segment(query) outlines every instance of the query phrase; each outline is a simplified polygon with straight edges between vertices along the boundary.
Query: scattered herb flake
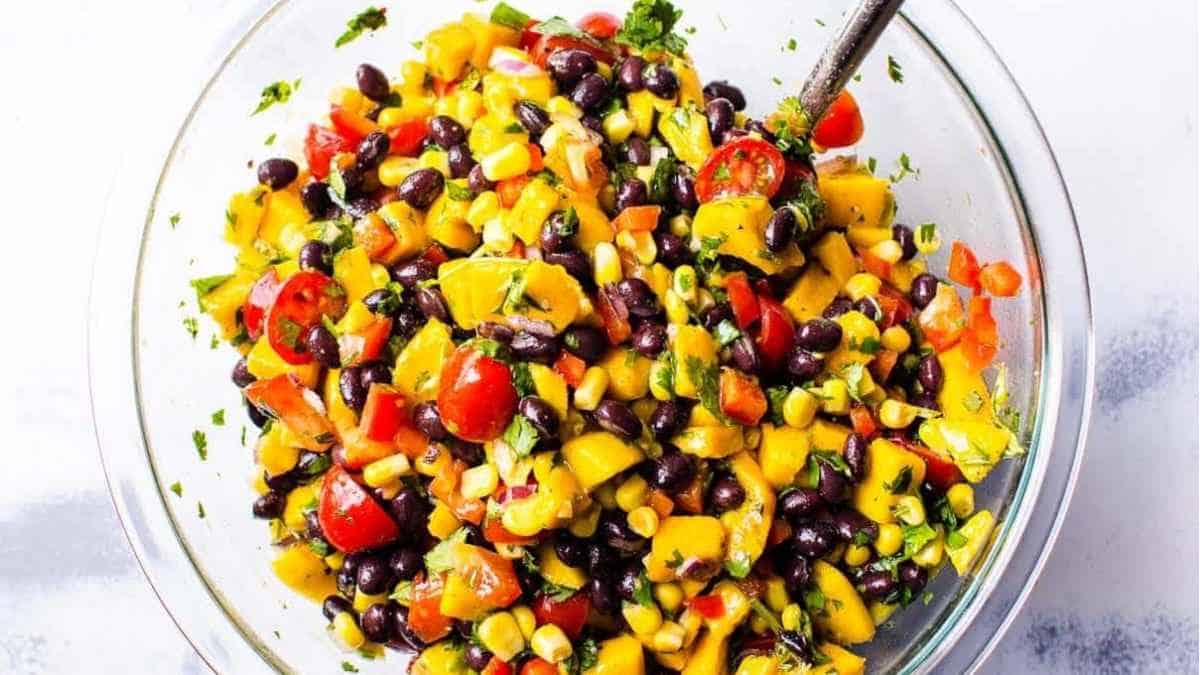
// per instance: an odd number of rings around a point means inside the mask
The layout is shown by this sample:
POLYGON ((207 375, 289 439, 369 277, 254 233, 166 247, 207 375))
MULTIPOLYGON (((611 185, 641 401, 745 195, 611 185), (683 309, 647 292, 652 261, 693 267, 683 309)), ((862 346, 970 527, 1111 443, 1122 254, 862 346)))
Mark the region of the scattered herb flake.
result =
POLYGON ((347 22, 347 30, 338 37, 335 43, 335 49, 360 37, 365 30, 373 32, 387 25, 386 8, 381 9, 371 6, 359 13, 347 22))
POLYGON ((826 26, 825 22, 818 18, 814 19, 814 20, 816 24, 822 27, 826 26))
POLYGON ((912 167, 909 156, 905 153, 901 153, 897 161, 899 169, 896 173, 889 176, 890 182, 894 184, 899 182, 909 175, 919 178, 921 169, 912 167))
POLYGON ((530 456, 539 439, 537 428, 524 416, 519 414, 513 416, 512 420, 502 436, 503 440, 512 448, 518 457, 530 456))
POLYGON ((714 331, 715 336, 720 346, 724 347, 741 337, 742 333, 732 321, 725 319, 720 322, 716 327, 714 331))
POLYGON ((176 212, 169 217, 169 222, 172 229, 173 229, 177 226, 181 219, 180 213, 176 212))
POLYGON ((875 157, 868 157, 867 163, 867 167, 870 173, 874 175, 877 165, 877 161, 875 157))
POLYGON ((521 11, 516 9, 505 2, 499 2, 493 10, 489 19, 491 23, 508 27, 519 31, 524 30, 531 18, 530 16, 521 11))
POLYGON ((905 465, 898 473, 892 481, 885 481, 883 485, 884 489, 894 495, 906 492, 910 486, 913 478, 911 466, 905 465))
POLYGON ((264 146, 272 146, 277 138, 277 134, 273 132, 267 136, 264 142, 264 146))
POLYGON ((889 77, 893 82, 902 83, 904 78, 901 65, 895 60, 893 56, 889 55, 887 57, 887 69, 889 77))
POLYGON ((346 672, 356 673, 359 672, 359 669, 351 663, 347 661, 341 661, 341 669, 346 672))
POLYGON ((225 422, 225 409, 220 409, 212 413, 211 417, 211 421, 214 426, 224 426, 225 422))
POLYGON ((796 38, 790 38, 786 44, 785 48, 789 51, 795 51, 798 44, 796 38))
POLYGON ((198 334, 198 320, 193 317, 187 317, 182 320, 183 325, 194 341, 198 334))
POLYGON ((198 517, 202 519, 206 518, 206 512, 202 502, 197 502, 197 507, 198 517))
POLYGON ((192 441, 201 460, 203 461, 207 459, 207 441, 206 434, 199 430, 194 430, 192 434, 192 441))
POLYGON ((783 83, 782 79, 777 76, 773 76, 771 79, 774 84, 780 87, 783 83))
POLYGON ((634 591, 633 596, 634 601, 643 606, 650 607, 655 606, 655 602, 652 595, 652 586, 644 570, 642 570, 639 575, 634 591))
POLYGON ((176 481, 168 488, 178 497, 182 497, 183 493, 183 488, 181 482, 176 481))
POLYGON ((967 543, 967 538, 957 530, 948 533, 945 544, 948 549, 953 550, 959 549, 967 543))
POLYGON ((276 104, 282 104, 287 103, 295 91, 299 88, 300 80, 298 79, 293 82, 281 81, 277 81, 270 84, 263 88, 260 95, 260 101, 258 105, 250 115, 256 115, 266 110, 276 104))

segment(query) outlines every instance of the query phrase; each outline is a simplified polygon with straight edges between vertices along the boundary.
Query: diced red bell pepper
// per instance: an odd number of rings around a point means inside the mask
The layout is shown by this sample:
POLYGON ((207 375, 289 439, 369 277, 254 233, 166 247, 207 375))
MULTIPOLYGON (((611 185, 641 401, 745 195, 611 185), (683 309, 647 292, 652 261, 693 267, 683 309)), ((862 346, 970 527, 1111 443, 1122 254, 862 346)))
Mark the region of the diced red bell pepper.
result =
POLYGON ((526 185, 530 182, 530 178, 524 175, 514 177, 502 180, 498 182, 495 189, 501 205, 505 208, 511 208, 517 201, 526 185))
POLYGON ((1023 281, 1019 272, 1011 265, 1004 261, 985 264, 980 271, 979 281, 984 291, 991 295, 999 297, 1011 297, 1017 294, 1023 281))
POLYGON ((946 284, 939 284, 935 297, 921 312, 918 317, 918 323, 924 336, 939 353, 946 350, 958 343, 966 322, 961 300, 954 288, 946 284))
POLYGON ((740 329, 745 330, 752 325, 759 319, 761 311, 758 299, 750 285, 747 275, 743 272, 733 272, 725 276, 725 287, 736 322, 740 329))
POLYGON ((418 118, 405 121, 387 128, 386 132, 389 138, 389 155, 416 156, 419 152, 429 130, 428 122, 424 119, 418 118))
POLYGON ((760 295, 758 300, 761 318, 756 342, 767 368, 774 370, 782 367, 793 344, 795 331, 790 314, 780 303, 765 295, 760 295))
POLYGON ((587 367, 586 362, 567 351, 563 350, 553 366, 554 371, 561 375, 566 382, 571 387, 578 387, 582 380, 587 367))
POLYGON ((586 14, 576 22, 576 26, 596 39, 603 40, 611 39, 621 27, 621 21, 612 13, 598 11, 586 14))
POLYGON ((513 669, 508 663, 493 655, 488 663, 481 672, 480 675, 513 675, 513 669))
POLYGON ((650 232, 656 228, 662 211, 662 207, 654 205, 628 206, 620 212, 612 222, 613 227, 618 231, 626 230, 634 232, 650 232))
POLYGON ((980 289, 980 281, 979 277, 981 269, 974 253, 970 248, 960 241, 953 241, 949 264, 948 276, 951 280, 961 285, 969 287, 977 294, 980 289))
POLYGON ((399 527, 383 507, 340 466, 335 465, 327 471, 323 480, 318 507, 318 518, 323 534, 332 546, 343 553, 351 553, 380 547, 395 541, 400 535, 399 527))
POLYGON ((304 145, 304 154, 310 173, 318 180, 322 180, 327 177, 333 156, 338 153, 355 152, 356 144, 351 140, 344 137, 335 130, 313 124, 308 127, 304 145))
POLYGON ((887 280, 891 276, 892 264, 883 259, 878 257, 867 248, 859 248, 858 250, 864 269, 871 274, 883 280, 887 280))
POLYGON ((484 539, 492 543, 509 544, 513 545, 526 546, 536 542, 536 538, 521 537, 510 532, 505 528, 499 518, 485 518, 483 525, 483 535, 484 539))
POLYGON ((531 158, 529 172, 535 173, 541 171, 544 167, 544 159, 542 151, 539 145, 535 143, 528 143, 527 147, 531 158))
POLYGON ((755 426, 767 410, 767 400, 762 390, 754 380, 734 369, 728 368, 722 371, 719 378, 720 388, 719 398, 721 411, 735 421, 748 426, 755 426))
POLYGON ((723 616, 725 612, 725 608, 722 596, 713 594, 715 595, 698 596, 693 598, 685 603, 687 607, 695 611, 703 617, 709 619, 717 619, 723 616))
POLYGON ((991 299, 981 296, 973 296, 968 303, 966 327, 960 339, 960 347, 970 367, 977 371, 989 366, 997 353, 999 339, 997 325, 991 313, 991 299))
POLYGON ((367 438, 378 442, 392 443, 396 434, 401 427, 410 424, 404 396, 396 387, 380 383, 373 383, 370 387, 360 420, 359 425, 367 438))
POLYGON ((519 675, 558 675, 558 668, 553 664, 539 657, 535 657, 524 662, 519 675))
POLYGON ((885 330, 894 325, 901 325, 909 321, 913 312, 913 308, 908 297, 897 289, 886 283, 884 283, 876 297, 883 314, 881 325, 881 330, 885 330))
POLYGON ((580 639, 591 605, 587 592, 578 592, 563 600, 555 600, 550 594, 540 593, 534 601, 532 608, 538 626, 552 624, 562 629, 569 639, 573 641, 580 639))
POLYGON ((891 373, 899 359, 899 353, 892 350, 883 349, 875 355, 869 365, 869 369, 876 382, 880 384, 886 384, 891 373))
POLYGON ((395 235, 385 221, 374 213, 367 217, 359 219, 354 228, 353 233, 355 245, 362 247, 372 261, 379 261, 383 256, 396 242, 395 235))
POLYGON ((380 357, 390 337, 392 322, 391 318, 384 317, 377 319, 360 330, 358 334, 363 340, 359 354, 354 360, 354 364, 367 363, 380 357))
POLYGON ((878 424, 869 408, 863 405, 856 405, 851 408, 850 414, 850 418, 854 431, 859 434, 868 439, 872 438, 879 430, 878 424))
POLYGON ((948 490, 952 485, 965 481, 964 477, 960 470, 950 457, 941 454, 900 434, 896 434, 891 439, 906 449, 921 457, 924 461, 926 466, 925 481, 942 491, 948 490))
POLYGON ((367 117, 338 105, 332 105, 330 115, 331 123, 340 135, 356 145, 365 137, 378 129, 378 125, 367 117))
POLYGON ((646 504, 652 508, 661 520, 670 516, 674 510, 675 503, 667 493, 661 489, 654 488, 649 491, 646 504))
POLYGON ((431 643, 444 637, 450 633, 452 626, 452 619, 441 613, 440 606, 444 583, 444 575, 435 575, 428 578, 417 577, 412 590, 412 600, 409 607, 408 624, 416 636, 426 643, 431 643))
POLYGON ((246 399, 257 407, 277 417, 302 442, 305 449, 324 452, 335 440, 334 429, 327 417, 315 408, 306 396, 306 392, 315 397, 292 376, 287 373, 265 380, 259 380, 248 385, 243 391, 246 399))
POLYGON ((421 257, 435 265, 440 265, 448 261, 449 257, 441 246, 435 243, 427 247, 423 252, 421 257))

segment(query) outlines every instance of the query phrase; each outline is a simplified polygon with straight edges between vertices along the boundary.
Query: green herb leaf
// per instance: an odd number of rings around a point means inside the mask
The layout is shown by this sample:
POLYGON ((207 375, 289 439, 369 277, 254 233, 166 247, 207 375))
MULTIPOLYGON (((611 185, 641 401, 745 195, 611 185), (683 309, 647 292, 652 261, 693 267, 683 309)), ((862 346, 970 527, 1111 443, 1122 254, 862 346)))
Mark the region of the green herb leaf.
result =
POLYGON ((211 421, 214 426, 224 426, 225 422, 225 409, 220 409, 212 413, 211 417, 211 421))
POLYGON ((785 46, 788 51, 796 51, 798 44, 796 38, 789 38, 785 46))
POLYGON ((905 493, 910 486, 913 478, 911 466, 905 465, 900 470, 894 479, 890 481, 884 481, 883 488, 893 495, 905 493))
POLYGON ((577 28, 558 15, 534 25, 532 30, 543 35, 561 36, 567 36, 584 39, 589 39, 588 34, 577 28))
POLYGON ((714 330, 714 334, 720 346, 724 347, 741 337, 742 333, 732 321, 725 319, 718 324, 714 330))
POLYGON ((673 396, 675 392, 674 383, 675 366, 674 355, 669 351, 666 350, 660 355, 658 360, 665 365, 657 370, 655 384, 662 389, 668 392, 673 396))
POLYGON ((445 184, 448 195, 451 200, 469 202, 474 200, 475 196, 473 191, 468 187, 455 181, 447 181, 445 184))
POLYGON ((675 158, 669 155, 660 159, 657 163, 649 185, 649 198, 651 202, 658 204, 664 204, 670 199, 671 179, 676 170, 677 162, 675 158))
POLYGON ((192 434, 192 440, 195 448, 201 460, 203 461, 207 459, 207 443, 206 434, 199 430, 194 430, 192 434))
POLYGON ((277 138, 277 134, 273 132, 273 133, 269 134, 264 141, 264 146, 272 146, 277 138))
POLYGON ((783 408, 786 400, 790 393, 790 387, 783 385, 770 387, 766 391, 769 407, 769 415, 773 424, 778 425, 784 424, 783 408))
POLYGON ((341 661, 341 669, 346 672, 356 673, 359 672, 359 669, 348 661, 341 661))
POLYGON ((293 82, 281 81, 277 81, 270 84, 263 88, 260 95, 260 102, 250 115, 256 115, 266 110, 276 104, 283 104, 287 102, 299 87, 300 80, 298 79, 293 82))
POLYGON ((917 239, 922 243, 930 243, 936 240, 936 227, 935 223, 930 222, 919 225, 917 229, 917 239))
POLYGON ((594 667, 598 661, 598 645, 594 639, 590 638, 586 638, 579 643, 575 648, 575 652, 578 657, 578 666, 581 671, 585 671, 594 667))
POLYGON ((524 30, 530 20, 530 16, 504 2, 499 2, 493 10, 490 16, 490 22, 496 24, 508 27, 519 31, 524 30))
POLYGON ((902 531, 903 535, 904 551, 906 556, 911 557, 917 553, 928 544, 937 538, 937 532, 926 523, 921 523, 920 525, 904 527, 902 531))
POLYGON ((957 550, 968 543, 968 538, 956 530, 950 532, 947 537, 945 542, 946 548, 953 550, 957 550))
POLYGON ((543 579, 541 587, 541 593, 549 597, 556 602, 562 602, 570 598, 576 594, 577 590, 569 587, 556 584, 547 580, 543 579))
POLYGON ((757 598, 753 598, 750 602, 751 608, 755 613, 759 617, 766 623, 772 632, 777 634, 782 632, 783 628, 775 614, 757 598))
POLYGON ((202 519, 206 518, 206 512, 202 502, 197 501, 197 509, 198 517, 202 519))
POLYGON ((518 414, 513 416, 512 420, 502 436, 503 440, 514 450, 518 457, 525 457, 531 454, 539 439, 538 431, 528 419, 522 415, 518 414))
POLYGON ((347 30, 338 37, 335 43, 336 49, 360 37, 364 31, 375 31, 387 25, 386 8, 382 9, 371 6, 356 15, 347 22, 347 30))
POLYGON ((178 497, 182 497, 183 491, 182 485, 178 480, 168 488, 178 497))
POLYGON ((911 166, 910 159, 906 153, 901 153, 897 161, 899 169, 896 174, 889 176, 890 183, 897 183, 907 176, 912 175, 919 178, 920 170, 911 166))
POLYGON ((197 319, 193 317, 188 317, 183 319, 182 323, 188 333, 189 333, 193 340, 197 337, 199 325, 197 319))
POLYGON ((717 261, 718 249, 728 240, 728 235, 723 233, 718 236, 706 236, 701 239, 701 248, 697 255, 697 263, 703 267, 710 266, 717 261))
POLYGON ((637 0, 626 15, 622 27, 615 37, 617 43, 636 47, 646 51, 664 50, 681 56, 688 45, 686 39, 672 32, 682 14, 669 0, 637 0))
POLYGON ((726 560, 724 564, 725 570, 733 577, 737 579, 743 579, 750 573, 753 563, 749 555, 744 552, 740 552, 735 554, 733 559, 726 560))
POLYGON ((190 280, 190 286, 195 290, 198 302, 203 297, 218 287, 234 275, 217 275, 190 280))
POLYGON ((516 362, 510 366, 514 388, 517 392, 518 396, 522 397, 536 393, 536 389, 529 365, 523 362, 516 362))
POLYGON ((181 214, 177 213, 173 213, 168 219, 171 227, 173 230, 181 220, 181 214))
POLYGON ((904 79, 901 65, 895 60, 893 56, 889 55, 887 57, 887 71, 890 78, 893 82, 902 83, 904 79))
POLYGON ((719 372, 716 364, 706 364, 698 357, 690 355, 685 358, 685 368, 689 378, 695 386, 698 392, 701 404, 720 420, 725 421, 725 416, 720 408, 719 397, 719 372))
POLYGON ((819 588, 815 588, 804 593, 804 597, 805 607, 812 612, 823 612, 826 601, 823 593, 819 588))
POLYGON ((652 595, 652 586, 644 570, 642 570, 639 575, 633 594, 634 601, 643 606, 648 607, 655 606, 655 602, 652 595))
POLYGON ((459 528, 445 539, 433 547, 424 557, 426 570, 433 575, 453 569, 454 563, 452 552, 456 544, 465 542, 468 535, 466 528, 459 528))

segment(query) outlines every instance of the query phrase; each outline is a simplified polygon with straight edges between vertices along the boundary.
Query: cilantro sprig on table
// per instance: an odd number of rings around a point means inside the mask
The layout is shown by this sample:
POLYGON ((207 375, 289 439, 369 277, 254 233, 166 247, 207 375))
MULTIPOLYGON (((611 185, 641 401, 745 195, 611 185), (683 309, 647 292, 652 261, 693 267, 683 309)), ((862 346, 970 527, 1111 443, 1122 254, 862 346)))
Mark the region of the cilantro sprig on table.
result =
POLYGON ((662 50, 680 56, 687 47, 687 40, 673 31, 682 14, 669 0, 637 0, 626 16, 622 27, 615 37, 616 42, 649 51, 662 50))

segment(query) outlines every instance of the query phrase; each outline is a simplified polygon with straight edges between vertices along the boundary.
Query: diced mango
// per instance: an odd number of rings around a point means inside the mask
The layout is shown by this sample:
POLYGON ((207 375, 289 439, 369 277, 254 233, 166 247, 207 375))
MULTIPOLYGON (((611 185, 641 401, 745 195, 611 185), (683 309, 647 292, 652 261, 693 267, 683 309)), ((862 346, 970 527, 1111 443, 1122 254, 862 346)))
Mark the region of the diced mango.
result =
POLYGON ((471 203, 450 198, 448 191, 443 191, 430 206, 425 221, 426 232, 430 238, 447 247, 458 251, 469 252, 479 245, 479 236, 465 219, 471 203))
POLYGON ((508 215, 510 230, 529 245, 537 245, 543 224, 559 206, 560 197, 557 191, 544 180, 534 179, 527 184, 508 215))
POLYGON ((747 452, 740 452, 729 459, 729 469, 735 479, 745 492, 745 497, 740 507, 725 512, 721 517, 721 521, 726 530, 728 542, 724 567, 735 577, 744 578, 764 551, 774 515, 776 502, 775 491, 767 482, 762 470, 752 457, 747 452))
POLYGON ((257 237, 261 221, 265 210, 264 202, 267 192, 266 188, 260 186, 246 192, 234 194, 230 199, 225 216, 225 224, 224 237, 226 241, 239 247, 249 247, 257 237))
POLYGON ((693 375, 699 376, 708 369, 714 369, 713 382, 714 388, 716 380, 715 371, 717 345, 711 334, 700 326, 686 325, 678 328, 671 345, 675 364, 674 383, 675 393, 682 397, 698 399, 701 383, 694 380, 693 375))
POLYGON ((627 634, 623 634, 600 643, 595 664, 584 672, 584 675, 644 675, 645 671, 644 654, 641 642, 634 637, 627 634))
POLYGON ((439 269, 439 283, 451 314, 460 327, 472 329, 482 321, 505 322, 505 316, 519 315, 531 320, 547 322, 555 332, 561 332, 579 317, 587 300, 579 283, 560 266, 542 262, 511 258, 462 258, 441 265, 439 269))
POLYGON ((531 363, 529 367, 536 394, 551 405, 559 416, 560 421, 566 420, 569 408, 568 397, 568 387, 564 378, 551 368, 541 364, 531 363))
POLYGON ((900 496, 915 494, 925 476, 926 466, 922 458, 899 445, 883 438, 875 438, 868 447, 868 468, 863 480, 853 488, 853 505, 862 513, 878 523, 892 523, 896 521, 892 511, 900 496))
POLYGON ((256 341, 253 347, 247 355, 247 368, 252 375, 261 380, 269 379, 282 374, 292 374, 305 386, 311 388, 315 386, 321 368, 319 364, 313 363, 297 365, 289 363, 279 356, 271 346, 265 334, 256 341))
POLYGON ((721 254, 737 257, 755 266, 767 274, 774 274, 804 265, 805 258, 797 245, 791 241, 781 252, 773 253, 766 247, 764 233, 765 227, 774 212, 768 200, 760 196, 742 196, 719 199, 702 204, 696 213, 692 228, 693 237, 703 244, 706 240, 721 242, 716 250, 721 254))
POLYGON ((347 301, 351 303, 361 300, 377 287, 371 272, 371 262, 365 250, 357 246, 340 251, 334 258, 333 265, 333 278, 340 283, 347 293, 347 301))
POLYGON ((818 190, 825 203, 825 219, 828 224, 840 228, 855 227, 878 228, 889 228, 895 212, 894 198, 888 181, 865 173, 852 172, 827 175, 822 175, 818 183, 818 190))
POLYGON ((475 54, 475 36, 467 27, 460 23, 451 23, 434 30, 425 37, 424 44, 425 61, 432 76, 441 80, 448 82, 458 79, 469 60, 475 54))
POLYGON ((786 426, 777 427, 771 424, 762 424, 762 439, 759 446, 759 462, 766 480, 773 488, 780 489, 792 485, 798 472, 806 465, 810 446, 810 436, 809 431, 786 426))
POLYGON ((816 560, 812 571, 814 583, 822 593, 824 600, 824 608, 812 614, 815 625, 827 634, 837 643, 848 645, 870 641, 875 635, 875 624, 863 600, 852 584, 840 570, 822 560, 816 560))
POLYGON ((238 311, 244 304, 259 275, 252 271, 240 270, 199 299, 199 308, 213 319, 220 327, 222 339, 232 339, 239 331, 237 317, 238 311))
POLYGON ((707 570, 709 577, 718 571, 725 554, 726 532, 718 519, 708 516, 671 516, 662 520, 652 540, 650 556, 646 560, 647 575, 650 580, 657 583, 673 581, 695 561, 699 561, 707 570))
POLYGON ((558 557, 552 545, 545 544, 539 548, 538 555, 539 564, 538 569, 542 577, 554 584, 568 588, 575 589, 582 588, 589 578, 586 572, 578 568, 569 566, 558 557))
POLYGON ((613 347, 596 365, 607 371, 609 376, 608 393, 612 398, 623 401, 632 401, 646 396, 649 390, 649 374, 653 361, 630 348, 619 349, 613 347))
POLYGON ((584 490, 590 491, 616 474, 636 464, 644 459, 643 453, 636 447, 625 442, 613 434, 605 431, 593 431, 572 438, 563 444, 561 451, 565 460, 584 490))
POLYGON ((846 283, 858 270, 858 264, 844 234, 837 232, 828 232, 812 248, 813 254, 833 278, 838 288, 843 287, 846 283))
POLYGON ((324 598, 337 592, 334 576, 326 567, 322 558, 315 553, 304 543, 297 543, 289 546, 272 561, 272 569, 277 578, 294 591, 315 602, 321 602, 324 598))
POLYGON ((962 525, 956 532, 967 541, 956 548, 947 547, 947 554, 959 575, 964 576, 970 572, 979 556, 990 540, 992 532, 995 526, 995 518, 989 510, 981 510, 976 513, 962 525))
POLYGON ((393 383, 405 396, 408 401, 424 401, 436 398, 440 382, 440 376, 444 363, 455 349, 450 327, 435 319, 430 319, 414 336, 397 357, 393 373, 393 383))
POLYGON ((825 642, 817 645, 816 649, 828 657, 829 661, 814 667, 809 671, 810 675, 863 675, 866 663, 865 659, 833 643, 825 642))
POLYGON ((742 450, 744 446, 744 437, 739 426, 688 426, 671 439, 671 443, 679 448, 682 452, 706 459, 717 459, 730 456, 742 450))
POLYGON ((837 296, 840 288, 835 279, 817 264, 809 263, 783 301, 783 305, 797 322, 802 322, 821 316, 823 311, 837 296))

